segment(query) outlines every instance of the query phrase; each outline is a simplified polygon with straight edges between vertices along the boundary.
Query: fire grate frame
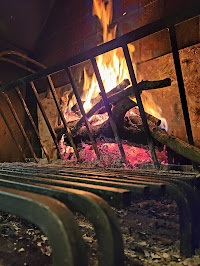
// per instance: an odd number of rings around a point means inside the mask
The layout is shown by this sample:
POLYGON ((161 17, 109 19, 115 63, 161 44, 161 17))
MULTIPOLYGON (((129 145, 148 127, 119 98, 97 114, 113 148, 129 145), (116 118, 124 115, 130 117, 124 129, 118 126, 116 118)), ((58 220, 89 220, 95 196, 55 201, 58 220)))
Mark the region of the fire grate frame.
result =
MULTIPOLYGON (((188 108, 186 95, 181 67, 177 42, 176 30, 175 25, 200 15, 200 7, 198 3, 189 8, 181 10, 171 16, 166 17, 141 27, 113 40, 68 59, 60 64, 47 68, 41 64, 39 65, 44 69, 38 72, 37 72, 30 75, 19 79, 16 81, 0 87, 0 92, 3 93, 10 108, 14 116, 16 121, 22 132, 25 131, 19 119, 6 92, 12 89, 16 89, 19 93, 19 87, 26 84, 30 83, 35 95, 41 111, 58 151, 59 151, 58 144, 55 135, 55 133, 50 124, 44 109, 40 101, 38 93, 34 83, 38 78, 46 77, 56 105, 71 144, 74 150, 77 159, 79 162, 79 155, 72 136, 58 102, 54 86, 52 81, 50 75, 65 69, 68 76, 78 103, 80 110, 85 121, 86 127, 96 155, 99 159, 99 154, 95 139, 94 139, 91 128, 81 102, 80 97, 73 81, 73 77, 69 69, 71 67, 87 60, 91 61, 102 95, 103 100, 107 111, 116 142, 117 142, 122 159, 125 163, 125 154, 119 136, 115 122, 112 117, 112 111, 110 107, 96 62, 95 57, 120 47, 122 48, 128 68, 137 102, 142 120, 147 141, 155 168, 159 168, 159 164, 156 155, 152 138, 147 121, 139 91, 137 87, 137 83, 127 44, 143 38, 167 28, 171 44, 173 58, 181 103, 186 131, 189 144, 194 146, 194 142, 193 137, 188 108)), ((9 130, 21 153, 23 153, 17 140, 10 128, 8 121, 6 121, 1 109, 0 108, 0 113, 9 130)), ((28 139, 26 138, 26 134, 22 133, 24 136, 35 160, 39 160, 34 153, 32 146, 28 139)), ((41 140, 40 136, 36 133, 47 158, 49 162, 50 159, 45 147, 41 140)), ((198 170, 198 165, 194 162, 192 162, 194 170, 198 170)), ((19 96, 24 103, 26 104, 22 96, 19 96)), ((27 113, 31 121, 31 116, 28 109, 29 114, 27 113)), ((25 105, 23 105, 26 112, 27 112, 25 105)))

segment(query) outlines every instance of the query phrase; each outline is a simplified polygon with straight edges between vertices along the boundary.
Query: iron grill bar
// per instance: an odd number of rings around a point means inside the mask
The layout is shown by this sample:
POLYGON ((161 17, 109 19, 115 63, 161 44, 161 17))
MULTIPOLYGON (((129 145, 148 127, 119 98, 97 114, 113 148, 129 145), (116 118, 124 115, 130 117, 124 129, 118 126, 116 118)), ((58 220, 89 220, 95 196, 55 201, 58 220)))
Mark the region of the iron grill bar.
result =
POLYGON ((48 76, 47 79, 52 94, 58 111, 62 121, 65 129, 66 131, 67 136, 74 150, 77 160, 79 161, 79 154, 75 143, 74 142, 73 137, 70 130, 67 126, 66 120, 64 116, 62 110, 61 112, 59 101, 58 101, 56 92, 54 86, 53 82, 50 76, 48 76))
POLYGON ((17 139, 13 133, 6 118, 3 113, 0 107, 0 113, 10 133, 18 149, 24 160, 25 162, 26 160, 26 155, 24 153, 22 148, 17 139))
POLYGON ((24 137, 25 141, 26 139, 26 143, 27 143, 30 150, 36 162, 40 162, 39 161, 37 157, 29 140, 27 135, 21 122, 17 114, 11 101, 9 97, 6 93, 2 93, 9 107, 9 109, 10 109, 17 124, 21 132, 24 137))
MULTIPOLYGON (((177 79, 178 84, 179 92, 181 103, 184 119, 188 141, 190 145, 194 145, 194 143, 191 125, 190 120, 188 107, 185 89, 182 72, 181 66, 179 53, 178 48, 177 40, 176 31, 174 26, 173 26, 169 28, 169 32, 172 50, 173 57, 175 68, 177 79)), ((198 168, 196 163, 194 161, 193 163, 193 167, 197 170, 198 168)))
POLYGON ((139 90, 138 89, 137 83, 133 67, 132 62, 129 51, 127 45, 123 45, 123 50, 126 61, 131 79, 133 91, 135 95, 139 109, 140 115, 143 123, 144 129, 144 130, 148 144, 154 164, 156 168, 159 168, 159 165, 155 151, 152 135, 151 135, 147 121, 147 120, 142 102, 142 101, 139 90))
POLYGON ((188 140, 189 144, 194 145, 194 143, 191 126, 189 115, 188 107, 187 102, 186 95, 183 78, 180 61, 179 53, 178 49, 177 42, 175 27, 170 27, 172 28, 169 28, 170 39, 172 48, 172 51, 175 68, 177 79, 179 90, 179 91, 181 102, 184 118, 188 140))
POLYGON ((66 68, 66 71, 68 76, 74 93, 82 115, 84 119, 85 123, 88 133, 90 139, 92 143, 93 148, 95 152, 96 156, 99 161, 100 157, 96 142, 94 138, 91 126, 89 122, 86 114, 79 94, 71 72, 69 68, 66 68))
POLYGON ((4 57, 1 58, 0 56, 0 61, 9 62, 7 63, 13 64, 23 69, 32 73, 33 73, 37 72, 35 71, 30 68, 29 68, 26 66, 22 64, 17 62, 14 60, 7 58, 2 58, 4 57))
POLYGON ((58 152, 59 155, 60 153, 59 149, 58 144, 54 130, 52 128, 48 118, 42 104, 40 99, 36 88, 33 82, 30 82, 30 84, 36 97, 37 101, 38 104, 44 119, 48 128, 52 138, 55 144, 56 148, 58 152))
POLYGON ((104 102, 105 107, 109 117, 109 121, 114 134, 115 139, 119 148, 120 153, 122 158, 122 160, 125 164, 126 161, 126 158, 124 150, 121 142, 119 136, 117 127, 115 122, 113 116, 109 102, 108 98, 107 97, 106 93, 101 77, 97 64, 96 60, 97 59, 93 58, 91 60, 94 71, 99 85, 99 87, 101 91, 101 95, 104 102))
POLYGON ((48 161, 50 161, 50 158, 46 148, 40 136, 37 128, 33 119, 29 110, 23 97, 19 88, 17 86, 16 90, 19 98, 22 104, 22 106, 23 106, 30 121, 37 136, 39 140, 44 152, 46 156, 48 161))
POLYGON ((101 45, 100 45, 80 54, 70 58, 61 63, 43 70, 34 74, 24 77, 6 85, 0 87, 0 91, 6 91, 16 87, 16 86, 20 86, 24 84, 54 73, 80 63, 89 59, 97 56, 119 47, 147 36, 155 33, 164 29, 169 28, 174 25, 199 15, 200 13, 200 6, 198 2, 190 7, 180 10, 172 15, 171 16, 167 16, 163 18, 148 24, 132 31, 122 36, 101 45))

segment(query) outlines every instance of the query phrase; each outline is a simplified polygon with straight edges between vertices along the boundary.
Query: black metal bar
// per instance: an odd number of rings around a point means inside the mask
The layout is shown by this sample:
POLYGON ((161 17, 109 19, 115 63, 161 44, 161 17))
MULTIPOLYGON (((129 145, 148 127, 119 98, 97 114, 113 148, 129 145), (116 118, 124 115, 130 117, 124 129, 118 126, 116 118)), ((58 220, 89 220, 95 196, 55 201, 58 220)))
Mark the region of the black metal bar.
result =
MULTIPOLYGON (((126 206, 130 205, 131 199, 131 194, 130 190, 125 189, 121 188, 116 188, 98 185, 91 184, 87 184, 76 182, 72 182, 46 178, 37 177, 33 177, 29 176, 30 177, 16 176, 13 172, 12 174, 4 173, 0 173, 0 177, 2 178, 6 178, 6 180, 13 180, 13 177, 14 178, 19 181, 31 182, 36 183, 51 185, 61 187, 76 189, 82 190, 94 193, 101 197, 105 200, 111 205, 116 207, 120 207, 122 208, 126 206)), ((144 187, 143 185, 143 189, 144 191, 144 187)))
MULTIPOLYGON (((124 182, 124 185, 136 184, 137 186, 137 181, 142 182, 148 186, 152 192, 151 196, 156 196, 159 189, 162 190, 162 189, 174 200, 175 200, 178 207, 179 214, 180 230, 180 249, 181 255, 189 257, 193 255, 196 247, 198 247, 199 237, 199 222, 200 218, 196 210, 199 204, 199 197, 198 193, 194 190, 192 186, 188 185, 185 181, 183 183, 182 177, 179 175, 176 177, 169 176, 168 173, 165 177, 160 175, 155 171, 152 173, 157 175, 157 177, 151 176, 152 172, 148 172, 147 177, 144 171, 145 176, 144 177, 140 176, 140 177, 134 175, 134 171, 132 171, 132 174, 127 181, 127 176, 123 175, 128 171, 124 170, 122 174, 120 171, 121 179, 118 179, 119 183, 124 182), (157 189, 152 190, 153 186, 157 189)), ((39 186, 46 186, 47 182, 45 180, 51 180, 52 169, 34 167, 36 169, 28 168, 22 168, 21 166, 14 168, 11 170, 9 165, 5 167, 5 172, 2 170, 0 170, 0 178, 1 176, 0 184, 3 183, 5 184, 4 179, 7 183, 11 180, 20 182, 20 184, 29 182, 27 185, 33 184, 39 186), (41 170, 46 171, 44 178, 37 178, 37 173, 33 175, 32 171, 38 170, 40 172, 41 170), (20 168, 22 172, 17 172, 17 168, 20 168), (24 174, 24 170, 27 170, 26 174, 24 174), (25 179, 22 175, 27 177, 25 179), (38 180, 43 180, 42 182, 38 180)), ((103 177, 108 177, 107 171, 102 170, 103 177)), ((104 178, 98 176, 97 180, 101 182, 104 181, 104 178)), ((66 185, 66 183, 63 179, 58 188, 58 190, 60 186, 66 185)), ((109 186, 114 186, 113 180, 108 178, 111 181, 109 186)), ((83 173, 83 178, 89 179, 86 172, 85 177, 83 173)), ((49 186, 54 184, 49 183, 48 187, 49 186)), ((196 179, 194 176, 192 180, 196 179)), ((110 171, 112 174, 113 170, 110 171)), ((113 174, 115 175, 115 170, 113 174)), ((76 176, 76 173, 73 174, 76 176)), ((40 173, 39 177, 42 173, 40 173)), ((66 174, 67 177, 67 171, 66 174)))
POLYGON ((58 144, 55 133, 52 127, 51 126, 51 125, 44 109, 40 99, 37 91, 35 86, 33 82, 30 82, 31 86, 36 97, 37 101, 38 104, 44 119, 48 128, 52 138, 56 146, 58 153, 59 155, 60 153, 59 149, 58 144))
POLYGON ((198 2, 187 8, 180 10, 172 15, 163 18, 132 31, 126 34, 111 41, 89 50, 85 52, 74 57, 70 58, 62 63, 48 68, 29 76, 25 77, 6 85, 0 87, 0 91, 5 91, 22 85, 25 83, 29 83, 32 81, 59 71, 65 69, 70 66, 78 64, 89 59, 97 56, 101 54, 122 46, 125 44, 132 42, 145 37, 154 33, 170 27, 181 22, 196 16, 200 15, 200 6, 198 2))
POLYGON ((39 194, 55 198, 64 203, 73 213, 77 212, 81 214, 89 220, 92 224, 94 228, 96 234, 98 245, 98 265, 101 266, 122 266, 124 258, 123 241, 119 224, 117 219, 110 206, 101 198, 94 194, 83 191, 73 189, 57 187, 48 185, 33 183, 35 184, 20 183, 16 181, 8 181, 0 179, 0 185, 7 187, 39 194))
MULTIPOLYGON (((8 50, 0 52, 0 58, 4 58, 2 57, 7 56, 14 55, 20 57, 21 60, 22 58, 25 62, 27 61, 35 65, 36 66, 37 66, 44 69, 47 68, 44 64, 42 64, 39 62, 35 60, 20 52, 13 50, 8 50)), ((26 70, 33 72, 31 71, 37 72, 32 69, 27 70, 29 69, 26 70)))
POLYGON ((73 137, 70 130, 67 126, 66 120, 64 116, 62 110, 61 112, 59 101, 58 101, 56 92, 54 86, 53 82, 50 76, 47 77, 47 78, 51 92, 53 96, 56 106, 62 121, 65 129, 66 131, 67 136, 73 148, 78 161, 80 160, 78 151, 75 143, 74 142, 73 137))
POLYGON ((0 113, 10 133, 17 147, 20 152, 20 153, 22 156, 25 162, 26 160, 26 155, 25 155, 21 146, 17 140, 17 138, 15 138, 15 136, 12 131, 7 120, 2 111, 0 107, 0 113))
POLYGON ((14 117, 16 122, 17 123, 19 128, 25 139, 34 158, 36 162, 39 162, 39 160, 36 155, 30 142, 27 135, 21 122, 18 116, 10 99, 6 93, 2 93, 14 117))
MULTIPOLYGON (((174 62, 177 79, 179 91, 181 102, 184 119, 187 135, 189 144, 192 145, 194 145, 194 143, 191 125, 190 120, 188 107, 186 95, 183 78, 180 60, 179 54, 177 41, 176 32, 175 26, 173 26, 169 28, 169 32, 172 49, 173 58, 174 62)), ((193 167, 197 170, 198 168, 197 164, 193 162, 193 167)))
POLYGON ((97 59, 93 58, 91 60, 94 71, 99 85, 99 87, 101 91, 101 95, 103 99, 105 107, 109 117, 109 121, 114 134, 115 139, 119 148, 120 153, 122 158, 122 160, 125 164, 126 161, 126 157, 125 154, 121 141, 119 137, 118 130, 115 122, 113 116, 109 102, 109 101, 106 94, 105 90, 100 74, 97 64, 96 60, 97 59))
POLYGON ((37 128, 31 115, 29 110, 23 97, 19 88, 17 86, 16 90, 20 100, 21 100, 21 102, 28 116, 31 123, 38 138, 45 154, 47 158, 48 161, 50 161, 50 158, 46 148, 40 136, 37 128))
POLYGON ((139 109, 140 115, 142 120, 147 141, 151 154, 153 161, 154 164, 156 168, 159 168, 159 164, 157 158, 154 147, 153 139, 150 132, 146 117, 140 94, 140 93, 137 87, 137 83, 133 67, 129 51, 127 45, 124 45, 123 48, 124 54, 129 72, 132 84, 133 91, 135 95, 139 109))
POLYGON ((132 198, 137 198, 135 197, 139 195, 140 197, 149 195, 149 189, 150 187, 152 193, 152 191, 156 192, 154 191, 160 192, 160 187, 164 184, 162 183, 158 184, 158 182, 148 182, 148 186, 147 187, 147 182, 142 180, 130 180, 128 181, 120 179, 106 178, 101 177, 95 178, 87 178, 87 174, 77 177, 76 174, 72 175, 66 174, 68 175, 62 175, 38 173, 33 173, 29 171, 19 171, 1 170, 0 168, 0 175, 3 173, 9 174, 13 175, 14 174, 21 177, 42 178, 52 180, 59 180, 68 182, 88 184, 103 186, 130 190, 132 192, 132 198))
POLYGON ((15 65, 21 68, 26 70, 27 71, 32 72, 30 73, 34 73, 37 71, 31 70, 33 69, 26 67, 28 66, 24 66, 24 65, 13 60, 8 58, 1 58, 0 56, 0 61, 2 61, 10 63, 15 65))
POLYGON ((60 266, 85 266, 89 264, 86 257, 86 247, 81 235, 78 225, 71 212, 64 204, 57 200, 46 196, 19 190, 3 187, 1 185, 0 190, 0 210, 16 215, 33 223, 39 227, 47 236, 51 247, 53 252, 53 265, 60 266))
POLYGON ((92 143, 93 148, 95 152, 96 156, 99 161, 100 157, 96 142, 93 135, 92 129, 85 112, 82 102, 77 89, 71 72, 69 68, 66 68, 66 71, 70 81, 74 93, 78 104, 82 115, 88 132, 89 137, 92 143))

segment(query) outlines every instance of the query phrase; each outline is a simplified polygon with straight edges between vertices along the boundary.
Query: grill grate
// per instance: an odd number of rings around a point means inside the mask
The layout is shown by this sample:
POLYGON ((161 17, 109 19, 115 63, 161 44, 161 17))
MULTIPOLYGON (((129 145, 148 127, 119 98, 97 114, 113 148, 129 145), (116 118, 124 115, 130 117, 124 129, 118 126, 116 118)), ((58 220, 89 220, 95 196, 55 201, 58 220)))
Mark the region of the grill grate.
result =
MULTIPOLYGON (((143 170, 130 171, 121 169, 119 170, 106 170, 83 168, 65 167, 65 168, 50 164, 46 166, 18 164, 0 164, 0 185, 4 187, 46 195, 62 201, 65 199, 65 203, 74 210, 74 206, 79 209, 79 212, 91 216, 90 209, 86 211, 85 204, 80 204, 80 198, 78 201, 76 197, 87 197, 87 192, 93 192, 89 195, 92 205, 92 201, 98 202, 110 217, 110 222, 115 224, 111 209, 104 207, 105 203, 101 203, 101 198, 95 198, 94 193, 100 196, 113 206, 122 207, 129 205, 131 201, 144 198, 146 199, 150 198, 160 201, 162 196, 168 196, 176 202, 179 211, 180 233, 180 254, 187 257, 193 256, 196 248, 199 248, 199 227, 200 215, 198 211, 199 201, 199 196, 196 188, 199 187, 199 179, 196 173, 183 173, 171 171, 143 170)), ((122 242, 118 242, 118 246, 114 251, 113 256, 117 257, 116 250, 118 248, 123 252, 122 242)), ((106 226, 102 225, 104 229, 100 228, 95 228, 100 234, 104 232, 106 226)), ((94 217, 98 217, 99 210, 93 210, 94 217)), ((120 233, 116 236, 120 240, 120 233)), ((98 223, 94 219, 93 223, 98 223)), ((123 258, 119 254, 120 260, 123 258)), ((120 263, 114 265, 121 265, 120 263)))

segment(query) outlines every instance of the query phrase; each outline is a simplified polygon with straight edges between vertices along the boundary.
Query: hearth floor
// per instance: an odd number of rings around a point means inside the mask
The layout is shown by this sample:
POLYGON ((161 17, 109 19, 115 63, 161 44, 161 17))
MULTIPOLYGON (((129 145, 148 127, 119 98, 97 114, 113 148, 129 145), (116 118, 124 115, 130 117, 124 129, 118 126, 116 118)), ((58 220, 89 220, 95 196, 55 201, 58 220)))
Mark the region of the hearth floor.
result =
MULTIPOLYGON (((125 265, 193 265, 200 265, 200 251, 196 250, 196 255, 191 258, 185 259, 179 255, 179 228, 177 208, 175 203, 165 199, 160 202, 153 200, 133 202, 129 207, 121 209, 113 208, 119 220, 123 235, 125 250, 125 265)), ((0 265, 10 266, 13 265, 27 265, 31 266, 40 265, 45 266, 52 265, 52 260, 51 249, 48 243, 48 238, 36 226, 9 214, 0 212, 0 265)), ((75 216, 78 222, 88 247, 88 252, 91 266, 98 264, 95 256, 97 248, 97 240, 91 224, 81 215, 77 214, 75 216)))

